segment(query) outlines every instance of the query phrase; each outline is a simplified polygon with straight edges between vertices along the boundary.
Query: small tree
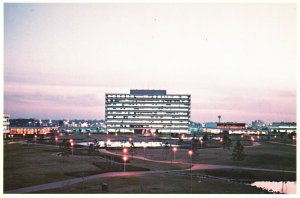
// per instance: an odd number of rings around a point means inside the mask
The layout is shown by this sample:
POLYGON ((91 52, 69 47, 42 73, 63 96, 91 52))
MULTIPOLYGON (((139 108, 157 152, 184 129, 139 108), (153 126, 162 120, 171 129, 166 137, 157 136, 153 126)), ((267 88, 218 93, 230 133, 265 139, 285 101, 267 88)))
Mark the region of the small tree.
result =
POLYGON ((202 139, 204 141, 208 141, 208 135, 209 134, 205 133, 202 139))
POLYGON ((137 152, 137 150, 133 142, 130 143, 131 145, 129 149, 129 152, 132 156, 132 161, 133 159, 133 154, 134 156, 137 152))
POLYGON ((234 147, 232 155, 234 157, 231 159, 240 161, 244 159, 245 155, 243 152, 244 148, 244 147, 241 143, 239 139, 236 143, 235 147, 234 147))
POLYGON ((193 139, 191 143, 191 147, 193 148, 191 148, 194 154, 193 156, 199 155, 198 154, 199 141, 195 139, 193 139))
POLYGON ((222 143, 223 149, 226 149, 226 147, 229 151, 231 146, 232 146, 232 142, 230 138, 229 137, 228 132, 224 132, 223 137, 223 142, 222 143))

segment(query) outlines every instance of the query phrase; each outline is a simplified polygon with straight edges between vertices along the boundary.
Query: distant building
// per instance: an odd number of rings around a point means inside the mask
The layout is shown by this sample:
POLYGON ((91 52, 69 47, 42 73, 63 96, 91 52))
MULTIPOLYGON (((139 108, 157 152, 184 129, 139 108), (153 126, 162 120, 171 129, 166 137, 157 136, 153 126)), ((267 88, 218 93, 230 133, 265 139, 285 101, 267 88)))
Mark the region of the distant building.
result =
POLYGON ((252 125, 251 128, 257 130, 259 130, 267 126, 265 124, 262 120, 254 120, 256 121, 252 121, 252 125))
POLYGON ((9 134, 10 131, 9 130, 10 122, 9 121, 10 115, 8 114, 4 114, 3 117, 3 131, 4 139, 6 139, 8 134, 9 134))
POLYGON ((268 127, 270 132, 274 132, 289 133, 295 132, 296 134, 297 127, 295 122, 274 122, 268 127))
POLYGON ((239 123, 227 122, 225 123, 217 123, 217 129, 226 130, 244 130, 246 128, 246 124, 244 123, 239 123))
POLYGON ((202 124, 200 123, 198 123, 190 121, 189 125, 189 129, 191 132, 192 133, 202 132, 202 124))
POLYGON ((11 126, 10 129, 10 134, 26 134, 24 135, 29 134, 46 134, 51 133, 51 132, 53 129, 53 127, 44 127, 40 126, 34 127, 35 126, 31 127, 17 127, 11 126))
POLYGON ((142 133, 145 131, 164 133, 189 133, 190 106, 191 96, 186 94, 167 94, 165 90, 130 90, 130 94, 117 94, 109 93, 105 95, 105 116, 107 131, 110 132, 133 133, 142 133))

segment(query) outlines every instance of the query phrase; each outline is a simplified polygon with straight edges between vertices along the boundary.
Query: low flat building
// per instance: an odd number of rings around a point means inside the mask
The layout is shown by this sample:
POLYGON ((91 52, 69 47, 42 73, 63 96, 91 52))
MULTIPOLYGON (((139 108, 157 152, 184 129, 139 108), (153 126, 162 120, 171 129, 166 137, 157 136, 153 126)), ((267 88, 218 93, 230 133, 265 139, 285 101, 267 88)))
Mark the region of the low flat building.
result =
POLYGON ((53 128, 54 127, 41 127, 43 126, 37 127, 15 127, 11 126, 10 129, 10 134, 26 134, 24 135, 29 134, 48 134, 52 132, 53 128))
POLYGON ((224 130, 244 130, 246 128, 246 124, 244 123, 239 123, 227 122, 225 123, 217 123, 217 129, 224 130))
POLYGON ((267 128, 269 128, 269 132, 275 132, 286 133, 290 133, 295 132, 296 134, 297 126, 295 122, 274 122, 267 128))

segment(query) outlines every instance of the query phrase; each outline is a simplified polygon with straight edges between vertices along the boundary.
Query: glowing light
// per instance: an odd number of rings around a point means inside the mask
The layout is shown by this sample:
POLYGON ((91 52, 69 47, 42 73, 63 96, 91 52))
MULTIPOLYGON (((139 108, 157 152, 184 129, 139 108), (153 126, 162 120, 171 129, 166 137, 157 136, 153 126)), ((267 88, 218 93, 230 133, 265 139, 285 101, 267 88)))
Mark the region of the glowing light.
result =
POLYGON ((128 149, 127 151, 127 148, 124 148, 123 151, 123 153, 127 153, 128 149))
POLYGON ((128 156, 124 156, 123 159, 124 162, 126 162, 128 158, 126 157, 128 156))
POLYGON ((174 146, 173 151, 176 152, 177 150, 176 146, 175 148, 174 146))
POLYGON ((189 150, 188 153, 190 156, 194 153, 193 152, 192 150, 189 150))

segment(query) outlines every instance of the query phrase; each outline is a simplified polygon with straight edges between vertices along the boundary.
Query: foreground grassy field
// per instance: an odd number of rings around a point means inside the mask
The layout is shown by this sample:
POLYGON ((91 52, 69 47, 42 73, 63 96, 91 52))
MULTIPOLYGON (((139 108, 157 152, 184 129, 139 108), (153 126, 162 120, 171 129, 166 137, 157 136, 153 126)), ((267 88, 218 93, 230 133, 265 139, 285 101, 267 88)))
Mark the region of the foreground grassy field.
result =
MULTIPOLYGON (((122 193, 152 193, 159 194, 166 193, 187 194, 191 193, 191 189, 190 176, 179 176, 167 174, 151 174, 143 176, 135 177, 121 177, 117 178, 97 179, 89 182, 85 182, 67 187, 62 188, 37 192, 38 193, 102 193, 101 184, 104 183, 108 184, 108 191, 103 193, 113 193, 113 194, 122 193)), ((231 194, 253 194, 262 193, 261 190, 251 186, 234 183, 230 183, 225 181, 217 180, 213 180, 204 178, 196 177, 192 177, 192 193, 211 194, 222 194, 226 193, 231 194)))
MULTIPOLYGON (((94 174, 113 171, 122 171, 123 163, 115 164, 107 162, 96 153, 89 155, 84 151, 75 150, 74 153, 79 155, 71 155, 68 157, 56 156, 59 151, 58 147, 46 145, 33 144, 9 143, 4 143, 4 191, 35 185, 41 184, 94 174)), ((100 179, 82 183, 59 189, 54 189, 41 192, 42 193, 97 193, 101 192, 100 184, 104 182, 109 184, 109 193, 190 193, 190 177, 163 173, 161 174, 147 174, 143 176, 100 179)), ((245 147, 246 158, 242 161, 235 161, 231 160, 231 150, 224 150, 219 148, 203 149, 198 150, 199 155, 194 157, 193 163, 218 164, 287 170, 296 170, 296 147, 284 145, 267 143, 263 143, 259 146, 249 147, 245 147)), ((230 183, 222 180, 213 180, 209 178, 204 178, 192 177, 193 193, 259 193, 261 191, 253 187, 237 184, 230 183)), ((218 170, 194 171, 194 173, 236 179, 277 180, 273 178, 281 178, 278 180, 295 180, 295 174, 276 173, 255 171, 245 171, 230 169, 218 170)), ((189 164, 161 163, 145 161, 140 159, 133 159, 127 166, 127 170, 172 170, 185 169, 189 168, 189 164)), ((167 152, 163 149, 147 149, 145 153, 147 158, 170 161, 171 162, 174 156, 172 152, 167 152)), ((176 154, 176 162, 189 162, 186 149, 180 149, 176 154)), ((143 156, 145 151, 139 148, 136 155, 143 156)))

